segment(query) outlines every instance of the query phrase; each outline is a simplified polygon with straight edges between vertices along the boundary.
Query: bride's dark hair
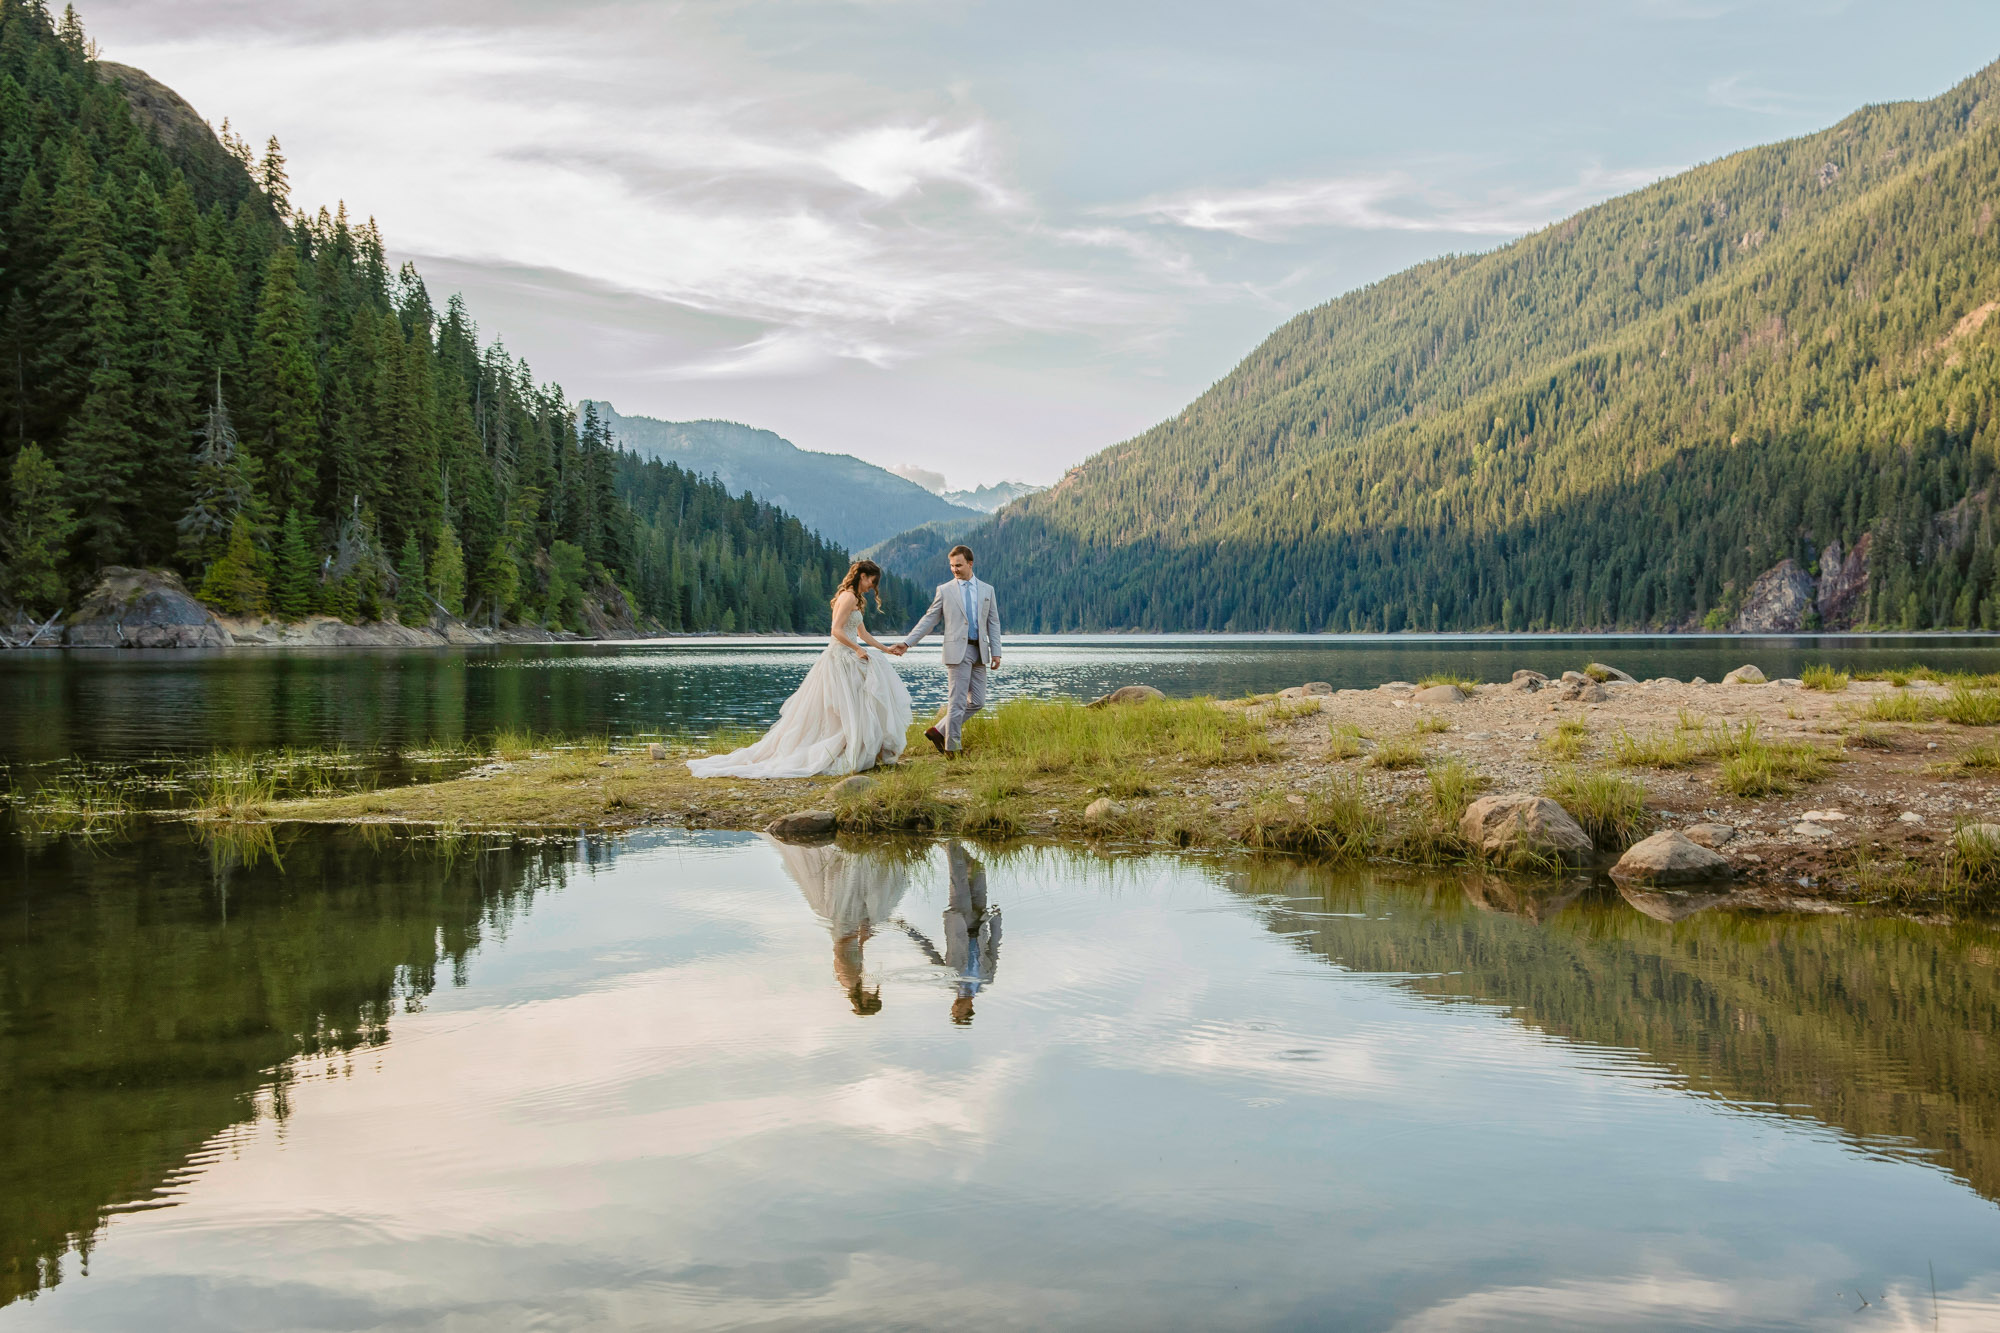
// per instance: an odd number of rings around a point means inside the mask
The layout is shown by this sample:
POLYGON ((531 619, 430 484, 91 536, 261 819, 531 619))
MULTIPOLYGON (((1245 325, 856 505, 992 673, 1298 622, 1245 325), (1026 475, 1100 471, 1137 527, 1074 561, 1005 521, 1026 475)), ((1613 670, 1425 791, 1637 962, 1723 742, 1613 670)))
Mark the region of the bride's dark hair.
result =
POLYGON ((858 601, 865 602, 865 597, 860 588, 862 578, 871 578, 875 581, 872 589, 877 612, 881 611, 881 591, 882 571, 874 561, 864 559, 853 562, 837 588, 834 600, 843 592, 853 590, 858 601))

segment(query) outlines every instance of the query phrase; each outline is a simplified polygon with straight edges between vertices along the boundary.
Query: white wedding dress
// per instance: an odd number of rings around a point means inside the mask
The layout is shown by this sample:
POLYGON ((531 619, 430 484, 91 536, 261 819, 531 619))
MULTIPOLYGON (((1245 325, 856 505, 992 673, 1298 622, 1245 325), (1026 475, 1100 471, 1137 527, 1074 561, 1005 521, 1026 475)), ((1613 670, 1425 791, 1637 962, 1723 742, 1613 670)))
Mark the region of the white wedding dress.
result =
MULTIPOLYGON (((778 778, 850 774, 901 758, 913 713, 909 691, 888 655, 871 649, 864 664, 850 648, 832 639, 793 695, 781 707, 779 721, 756 743, 731 753, 688 760, 688 768, 697 777, 778 778)), ((864 614, 856 608, 843 626, 848 637, 857 642, 864 614)))

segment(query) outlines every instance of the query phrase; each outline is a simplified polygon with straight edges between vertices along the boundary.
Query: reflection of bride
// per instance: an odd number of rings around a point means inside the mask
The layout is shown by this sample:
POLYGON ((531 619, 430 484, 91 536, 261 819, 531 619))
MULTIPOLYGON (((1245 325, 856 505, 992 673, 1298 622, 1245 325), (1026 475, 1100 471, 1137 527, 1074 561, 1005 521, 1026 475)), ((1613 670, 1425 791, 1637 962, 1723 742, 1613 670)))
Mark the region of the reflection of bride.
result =
POLYGON ((857 1014, 868 1015, 881 1010, 880 988, 870 991, 863 989, 863 947, 876 928, 889 922, 909 885, 909 869, 899 860, 853 853, 834 845, 796 845, 765 837, 767 843, 776 849, 788 874, 797 883, 811 908, 825 922, 833 938, 835 976, 857 1014))
POLYGON ((787 778, 824 774, 843 775, 898 761, 913 716, 910 695, 885 646, 864 628, 863 598, 874 591, 879 612, 881 570, 872 561, 854 561, 841 583, 833 603, 831 640, 796 691, 782 704, 779 719, 755 744, 737 751, 687 761, 695 777, 787 778), (881 650, 871 656, 864 643, 881 650))

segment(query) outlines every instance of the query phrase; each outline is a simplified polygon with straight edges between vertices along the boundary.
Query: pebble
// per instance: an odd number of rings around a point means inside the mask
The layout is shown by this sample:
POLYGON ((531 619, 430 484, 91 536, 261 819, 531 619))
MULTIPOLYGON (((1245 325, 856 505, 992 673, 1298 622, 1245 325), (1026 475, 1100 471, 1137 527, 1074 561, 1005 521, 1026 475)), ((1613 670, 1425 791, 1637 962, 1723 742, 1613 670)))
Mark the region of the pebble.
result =
POLYGON ((1839 822, 1847 820, 1849 816, 1837 810, 1818 810, 1803 812, 1800 818, 1808 821, 1831 822, 1839 822))
POLYGON ((1811 822, 1801 822, 1791 827, 1791 832, 1800 836, 1813 837, 1830 837, 1833 831, 1820 824, 1811 822))
POLYGON ((1924 822, 1924 816, 1914 811, 1904 811, 1897 816, 1897 822, 1908 824, 1920 824, 1924 822))

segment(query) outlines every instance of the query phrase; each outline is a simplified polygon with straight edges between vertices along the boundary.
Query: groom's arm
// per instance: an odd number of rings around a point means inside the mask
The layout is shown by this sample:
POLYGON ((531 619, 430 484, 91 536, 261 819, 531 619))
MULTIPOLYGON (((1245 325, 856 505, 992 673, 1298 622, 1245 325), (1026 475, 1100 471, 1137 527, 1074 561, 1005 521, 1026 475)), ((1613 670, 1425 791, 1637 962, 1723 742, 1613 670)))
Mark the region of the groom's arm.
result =
POLYGON ((989 595, 988 603, 987 624, 983 632, 991 636, 986 641, 990 647, 990 659, 998 663, 1002 652, 1001 628, 997 602, 997 591, 989 595))
POLYGON ((937 627, 943 616, 943 594, 940 590, 935 597, 931 606, 903 640, 906 647, 913 647, 937 627))

